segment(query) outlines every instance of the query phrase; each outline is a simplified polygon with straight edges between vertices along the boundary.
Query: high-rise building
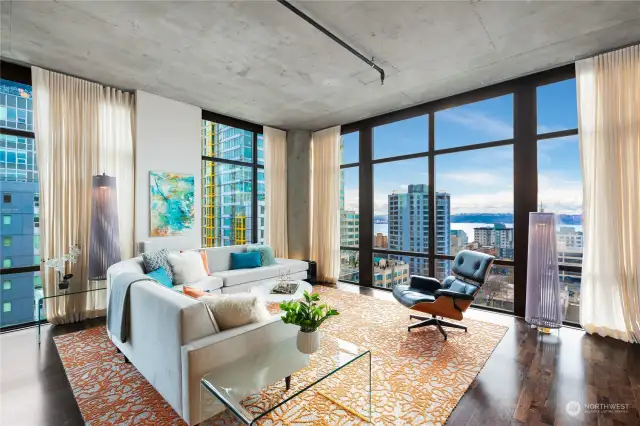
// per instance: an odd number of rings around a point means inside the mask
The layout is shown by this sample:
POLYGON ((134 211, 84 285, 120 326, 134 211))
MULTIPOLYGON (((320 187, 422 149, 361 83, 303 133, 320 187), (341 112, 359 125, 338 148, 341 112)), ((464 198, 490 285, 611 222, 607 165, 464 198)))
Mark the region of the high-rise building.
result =
MULTIPOLYGON (((252 212, 252 188, 253 134, 249 131, 203 120, 202 136, 203 140, 203 156, 246 162, 248 166, 212 161, 202 161, 202 243, 204 247, 248 244, 252 242, 251 218, 252 212)), ((264 241, 264 173, 259 170, 257 183, 258 201, 258 242, 264 241)), ((262 135, 258 135, 258 159, 263 157, 262 135)))
POLYGON ((359 214, 353 211, 341 209, 340 222, 340 246, 350 246, 357 247, 359 244, 359 214))
MULTIPOLYGON (((39 193, 36 160, 35 142, 33 138, 4 134, 0 134, 0 179, 2 190, 1 216, 2 214, 0 257, 3 269, 25 267, 29 267, 40 264, 39 246, 39 193)), ((34 321, 35 300, 42 295, 40 272, 21 272, 2 275, 0 279, 1 302, 0 311, 0 327, 34 321)), ((0 127, 33 132, 33 112, 30 87, 0 79, 0 127)))
POLYGON ((513 259, 513 228, 508 228, 503 224, 497 223, 492 227, 478 227, 474 228, 474 240, 478 243, 479 247, 486 247, 485 252, 489 253, 493 253, 493 251, 488 251, 488 248, 495 248, 496 255, 503 258, 513 259))
MULTIPOLYGON (((424 184, 409 185, 406 193, 395 192, 388 196, 388 212, 389 228, 388 245, 389 249, 427 253, 429 246, 429 221, 428 186, 424 184)), ((436 252, 442 254, 449 254, 450 248, 450 195, 446 193, 436 193, 436 252)), ((391 258, 409 264, 409 274, 428 275, 428 258, 423 258, 395 255, 391 258)), ((449 262, 436 260, 436 277, 441 275, 448 276, 450 271, 449 262)))
POLYGON ((449 254, 454 255, 465 248, 468 243, 468 237, 465 231, 461 230, 450 230, 450 250, 449 254))

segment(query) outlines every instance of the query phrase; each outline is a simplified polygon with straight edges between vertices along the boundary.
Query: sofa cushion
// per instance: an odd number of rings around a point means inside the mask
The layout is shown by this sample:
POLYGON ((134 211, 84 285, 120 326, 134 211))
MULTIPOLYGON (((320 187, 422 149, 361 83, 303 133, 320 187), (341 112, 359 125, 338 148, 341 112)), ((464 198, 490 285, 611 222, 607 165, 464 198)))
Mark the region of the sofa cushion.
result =
POLYGON ((242 269, 249 269, 256 268, 261 266, 261 258, 259 252, 253 252, 249 253, 231 253, 231 268, 229 268, 233 270, 242 269))
POLYGON ((211 312, 220 331, 236 328, 247 324, 265 321, 270 319, 271 315, 267 309, 264 300, 256 295, 241 293, 242 294, 224 295, 218 295, 212 296, 206 295, 199 298, 211 312))
POLYGON ((278 258, 276 259, 277 265, 279 265, 282 271, 285 272, 287 271, 292 274, 299 272, 304 272, 308 270, 309 266, 307 262, 299 260, 278 258))
POLYGON ((171 267, 169 263, 168 258, 169 253, 167 249, 163 249, 157 252, 149 253, 143 253, 142 256, 144 264, 145 272, 146 273, 157 270, 158 268, 163 267, 167 272, 170 278, 173 280, 173 275, 171 267))
POLYGON ((212 273, 212 277, 220 277, 223 281, 223 287, 232 286, 249 282, 271 279, 277 277, 280 271, 280 265, 269 266, 250 269, 242 269, 216 272, 212 273))
POLYGON ((167 256, 173 272, 173 282, 178 285, 191 283, 206 278, 208 275, 205 270, 202 262, 202 258, 198 252, 192 251, 186 251, 182 252, 172 252, 167 256))
POLYGON ((260 266, 268 266, 275 265, 276 263, 274 252, 273 248, 267 245, 254 244, 256 245, 247 245, 247 252, 258 252, 260 255, 260 266))
POLYGON ((236 246, 227 246, 206 248, 209 265, 209 269, 211 273, 230 270, 231 265, 231 259, 230 257, 231 253, 242 253, 246 252, 246 246, 242 245, 236 246))
MULTIPOLYGON (((223 284, 223 281, 220 277, 209 276, 197 281, 185 284, 189 286, 200 288, 208 290, 216 290, 222 288, 223 284)), ((173 287, 174 289, 178 290, 182 288, 182 285, 178 285, 173 287)))

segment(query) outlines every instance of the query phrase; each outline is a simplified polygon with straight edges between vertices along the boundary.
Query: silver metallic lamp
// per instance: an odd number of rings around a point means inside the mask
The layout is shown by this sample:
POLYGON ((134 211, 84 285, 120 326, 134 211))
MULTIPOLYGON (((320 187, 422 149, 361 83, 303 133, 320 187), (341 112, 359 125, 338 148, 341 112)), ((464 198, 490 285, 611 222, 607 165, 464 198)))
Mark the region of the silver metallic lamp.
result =
POLYGON ((101 174, 93 177, 92 186, 91 228, 89 254, 89 280, 106 280, 106 272, 109 266, 121 260, 117 206, 116 178, 101 174))
POLYGON ((525 318, 528 323, 538 326, 541 330, 562 327, 563 317, 561 290, 559 276, 556 235, 555 213, 531 212, 529 218, 529 230, 527 276, 527 290, 525 318))

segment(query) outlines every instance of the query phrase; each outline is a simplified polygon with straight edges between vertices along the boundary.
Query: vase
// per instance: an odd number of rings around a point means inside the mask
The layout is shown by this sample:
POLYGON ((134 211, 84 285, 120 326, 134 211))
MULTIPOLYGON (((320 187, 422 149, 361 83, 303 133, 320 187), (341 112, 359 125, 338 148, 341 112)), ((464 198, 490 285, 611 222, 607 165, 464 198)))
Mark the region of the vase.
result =
POLYGON ((297 347, 300 352, 307 354, 311 354, 315 352, 319 349, 319 344, 320 336, 318 331, 308 332, 304 332, 301 330, 299 330, 297 336, 297 347))

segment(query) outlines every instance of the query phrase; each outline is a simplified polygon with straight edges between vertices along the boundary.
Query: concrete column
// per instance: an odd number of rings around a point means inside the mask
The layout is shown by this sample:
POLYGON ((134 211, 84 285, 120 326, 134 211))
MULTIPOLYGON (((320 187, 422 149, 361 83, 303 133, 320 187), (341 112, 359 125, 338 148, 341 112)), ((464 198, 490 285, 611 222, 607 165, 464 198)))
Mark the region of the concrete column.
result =
POLYGON ((311 155, 311 132, 303 130, 287 130, 287 162, 288 234, 289 258, 296 259, 309 259, 310 253, 310 177, 311 155))

